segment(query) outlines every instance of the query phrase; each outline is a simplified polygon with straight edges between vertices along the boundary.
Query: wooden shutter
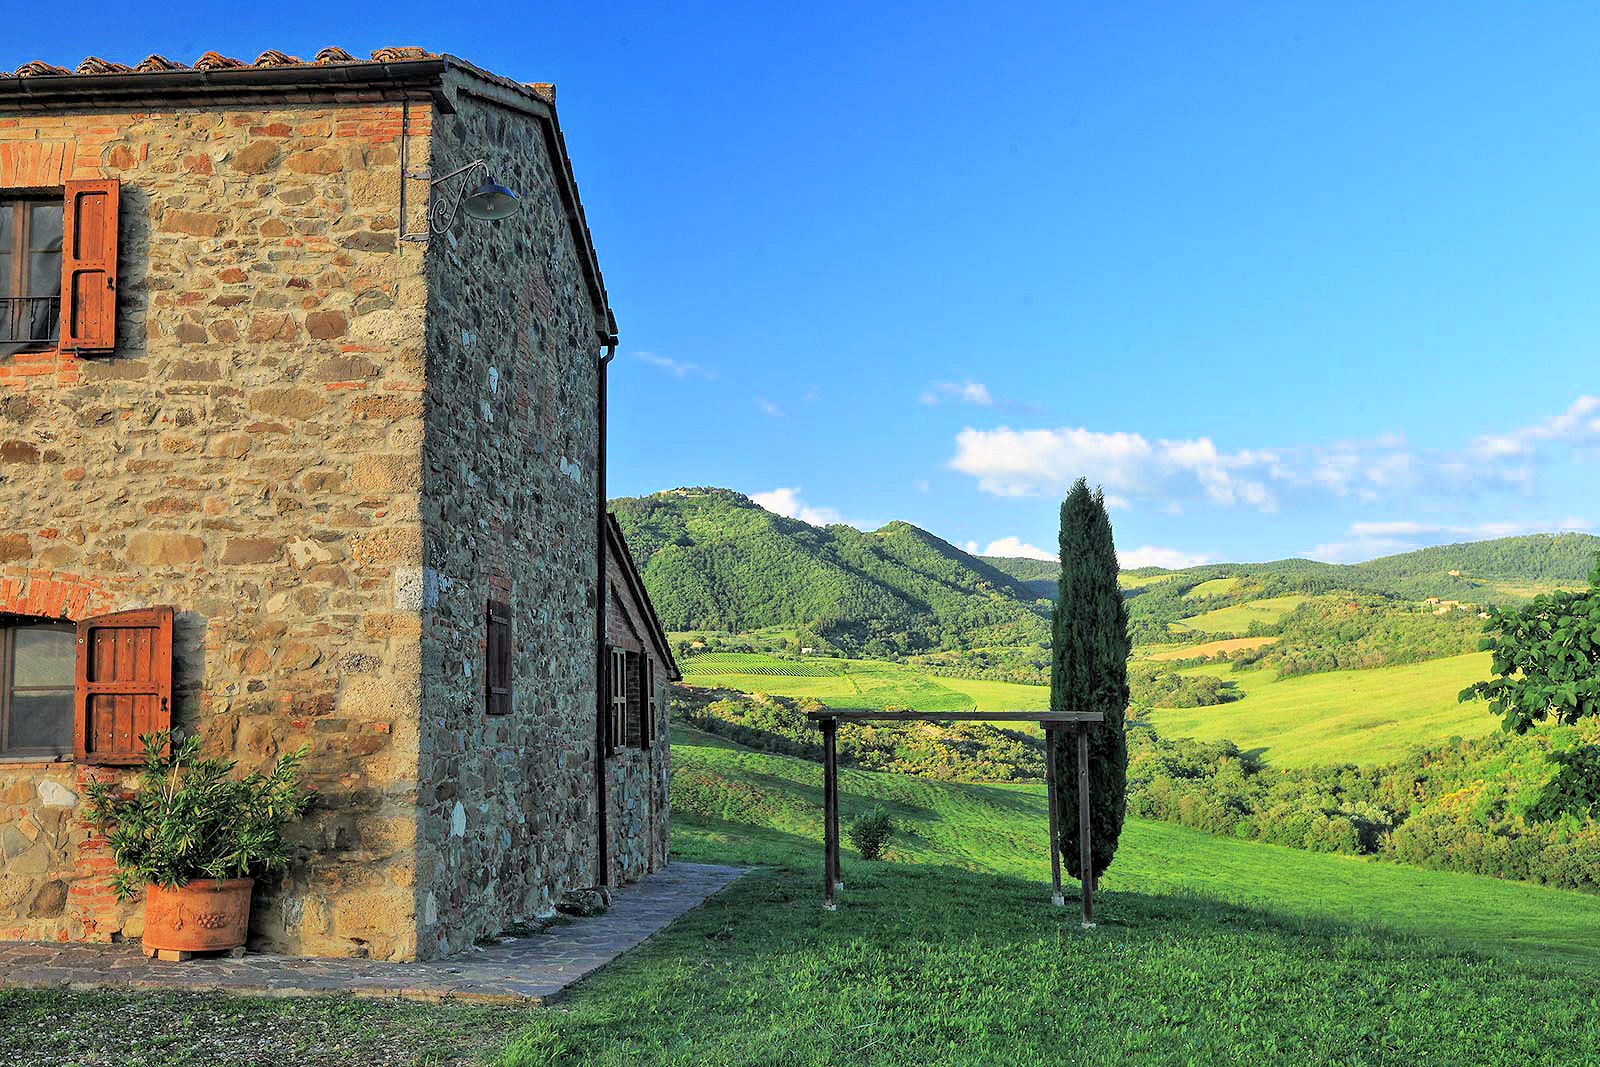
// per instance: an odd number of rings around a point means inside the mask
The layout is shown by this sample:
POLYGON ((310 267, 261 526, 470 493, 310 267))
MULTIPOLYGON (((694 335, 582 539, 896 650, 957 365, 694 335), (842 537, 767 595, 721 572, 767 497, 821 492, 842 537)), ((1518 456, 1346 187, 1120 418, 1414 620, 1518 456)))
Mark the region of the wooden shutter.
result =
POLYGON ((513 624, 509 605, 504 602, 489 600, 487 614, 487 647, 486 651, 487 709, 489 714, 509 714, 512 710, 512 666, 513 624))
POLYGON ((614 646, 611 650, 611 667, 608 680, 608 704, 607 755, 614 754, 623 744, 624 727, 627 699, 626 672, 627 652, 614 646))
POLYGON ((655 729, 655 680, 654 659, 647 654, 643 658, 643 673, 641 698, 643 709, 643 720, 641 748, 650 749, 655 729))
POLYGON ((640 653, 628 651, 626 665, 627 698, 624 745, 636 748, 642 747, 642 677, 641 662, 643 658, 640 653))
POLYGON ((141 735, 169 730, 171 722, 173 608, 155 607, 91 618, 78 623, 74 749, 78 760, 90 763, 134 766, 142 761, 141 735))
POLYGON ((66 182, 62 262, 60 348, 66 351, 111 351, 115 346, 119 183, 116 179, 66 182))

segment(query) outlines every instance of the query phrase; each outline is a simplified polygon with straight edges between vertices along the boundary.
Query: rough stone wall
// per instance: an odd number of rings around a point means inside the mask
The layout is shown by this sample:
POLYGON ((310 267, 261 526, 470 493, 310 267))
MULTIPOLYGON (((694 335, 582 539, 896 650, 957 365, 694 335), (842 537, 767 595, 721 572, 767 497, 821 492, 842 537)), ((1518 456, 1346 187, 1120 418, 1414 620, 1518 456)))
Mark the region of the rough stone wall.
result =
POLYGON ((562 891, 596 884, 595 669, 597 378, 596 325, 546 145, 534 118, 462 92, 449 88, 458 114, 439 117, 434 127, 433 170, 441 174, 483 156, 496 180, 521 194, 520 213, 497 223, 458 218, 452 237, 432 241, 428 253, 428 353, 423 508, 426 537, 421 815, 417 855, 421 953, 426 956, 458 950, 513 923, 550 912, 562 891), (514 711, 503 717, 485 713, 485 602, 491 595, 510 604, 514 622, 514 711))
POLYGON ((653 673, 657 714, 650 748, 622 747, 611 756, 608 765, 608 836, 613 881, 633 881, 666 865, 668 854, 668 793, 671 687, 665 660, 666 650, 655 648, 643 605, 634 599, 615 554, 607 559, 607 644, 650 656, 656 665, 653 673))
MULTIPOLYGON (((59 188, 67 178, 121 178, 118 351, 88 360, 51 351, 0 358, 0 611, 71 619, 155 603, 175 606, 175 723, 204 733, 207 747, 253 768, 309 743, 308 776, 325 800, 295 832, 298 856, 288 875, 259 889, 253 927, 256 945, 306 954, 408 958, 416 953, 414 855, 421 650, 421 484, 424 288, 421 249, 397 243, 399 104, 0 117, 0 188, 59 188)), ((78 823, 79 767, 0 764, 0 937, 99 939, 138 932, 106 887, 109 863, 78 823)), ((430 108, 412 105, 414 165, 424 165, 430 108)))

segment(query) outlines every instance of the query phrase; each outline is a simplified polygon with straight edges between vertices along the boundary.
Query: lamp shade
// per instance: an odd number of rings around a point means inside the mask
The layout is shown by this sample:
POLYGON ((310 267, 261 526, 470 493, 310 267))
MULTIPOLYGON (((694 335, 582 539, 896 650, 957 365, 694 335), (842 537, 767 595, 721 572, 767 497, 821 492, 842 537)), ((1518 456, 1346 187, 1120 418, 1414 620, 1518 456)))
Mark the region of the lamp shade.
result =
POLYGON ((470 217, 486 220, 499 220, 509 217, 517 212, 520 206, 519 197, 509 189, 486 178, 483 183, 462 202, 462 207, 470 217))

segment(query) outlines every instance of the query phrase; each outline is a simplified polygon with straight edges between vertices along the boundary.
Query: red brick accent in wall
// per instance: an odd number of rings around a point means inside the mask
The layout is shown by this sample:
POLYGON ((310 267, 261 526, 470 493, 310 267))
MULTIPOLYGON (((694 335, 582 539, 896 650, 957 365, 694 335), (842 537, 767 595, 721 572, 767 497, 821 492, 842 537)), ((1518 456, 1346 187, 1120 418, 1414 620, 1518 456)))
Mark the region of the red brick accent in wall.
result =
POLYGON ((39 617, 78 620, 109 611, 114 595, 100 580, 63 572, 18 569, 0 570, 0 613, 39 617))
MULTIPOLYGON (((124 921, 123 908, 116 899, 112 883, 115 862, 104 838, 91 833, 77 841, 75 867, 78 876, 68 884, 66 910, 67 918, 81 930, 80 941, 103 941, 122 928, 124 921)), ((76 769, 76 793, 86 798, 86 784, 92 781, 115 783, 120 776, 116 768, 79 765, 76 769)), ((60 940, 68 940, 70 928, 63 928, 58 936, 60 940)))

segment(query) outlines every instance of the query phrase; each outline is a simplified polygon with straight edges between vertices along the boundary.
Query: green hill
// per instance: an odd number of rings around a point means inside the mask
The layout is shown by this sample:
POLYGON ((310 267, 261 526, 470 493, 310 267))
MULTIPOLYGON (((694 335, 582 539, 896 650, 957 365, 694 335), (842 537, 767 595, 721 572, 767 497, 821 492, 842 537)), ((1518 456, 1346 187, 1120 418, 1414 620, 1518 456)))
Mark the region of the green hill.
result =
MULTIPOLYGON (((1166 823, 1129 818, 1115 862, 1106 875, 1103 920, 1119 927, 1131 917, 1117 914, 1118 894, 1193 894, 1264 906, 1280 915, 1362 921, 1419 934, 1450 937, 1481 951, 1523 960, 1564 961, 1600 969, 1600 895, 1210 836, 1166 823), (1518 917, 1513 925, 1498 921, 1496 909, 1518 917)), ((820 864, 821 769, 818 761, 750 750, 722 739, 674 727, 672 794, 674 853, 696 858, 793 864, 806 873, 820 864)), ((946 782, 924 777, 844 767, 839 782, 843 823, 881 803, 905 830, 889 843, 889 865, 868 864, 846 855, 845 884, 896 871, 902 864, 933 865, 1046 883, 1049 876, 1042 784, 946 782)), ((928 904, 927 895, 913 890, 904 907, 928 904)), ((798 892, 821 889, 807 881, 798 892)))
POLYGON ((1232 840, 1133 817, 1096 896, 1098 928, 1080 929, 1073 882, 1064 908, 1051 905, 1042 787, 940 782, 844 768, 839 789, 845 821, 881 805, 898 825, 885 862, 865 862, 846 842, 839 910, 820 908, 821 773, 816 761, 758 753, 673 725, 672 860, 753 865, 741 879, 582 982, 553 1008, 347 996, 243 998, 213 991, 0 989, 0 1064, 495 1064, 501 1067, 772 1064, 776 1067, 964 1067, 975 1064, 1289 1065, 1579 1065, 1600 1063, 1594 982, 1600 963, 1600 896, 1232 840))
POLYGON ((830 645, 844 651, 880 655, 981 646, 1040 645, 1048 639, 1048 625, 1031 592, 1007 574, 908 522, 894 522, 870 533, 842 525, 819 527, 768 512, 742 494, 722 489, 680 489, 644 497, 613 500, 611 506, 623 528, 656 607, 667 629, 742 632, 770 627, 794 627, 805 644, 830 645))
MULTIPOLYGON (((663 622, 672 631, 735 634, 777 630, 783 647, 810 646, 829 653, 886 658, 925 653, 946 653, 949 667, 1039 670, 1048 640, 1048 602, 1056 593, 1056 564, 1050 560, 975 556, 914 525, 898 521, 867 533, 842 524, 819 527, 768 512, 742 493, 698 487, 612 501, 663 622)), ((1475 605, 1519 602, 1549 588, 1582 586, 1600 549, 1600 536, 1561 532, 1433 547, 1348 566, 1301 559, 1207 565, 1175 571, 1147 567, 1122 574, 1135 644, 1160 646, 1193 639, 1197 630, 1220 639, 1277 634, 1290 608, 1326 594, 1385 597, 1393 605, 1432 597, 1475 605)), ((1274 655, 1286 658, 1302 651, 1289 639, 1274 655)), ((1339 640, 1361 640, 1348 624, 1339 640)))
POLYGON ((1202 708, 1154 708, 1148 716, 1164 736, 1231 741, 1276 765, 1339 764, 1379 765, 1399 758, 1415 746, 1441 743, 1450 736, 1479 737, 1498 730, 1498 720, 1480 703, 1459 703, 1456 693, 1473 682, 1489 676, 1489 653, 1474 653, 1370 670, 1340 670, 1281 679, 1272 670, 1234 671, 1229 663, 1193 668, 1182 673, 1211 675, 1232 681, 1244 697, 1230 703, 1202 708))
MULTIPOLYGON (((1125 573, 1124 587, 1134 594, 1157 586, 1156 579, 1172 580, 1201 596, 1214 594, 1223 578, 1278 579, 1307 593, 1343 589, 1388 593, 1415 599, 1430 597, 1465 600, 1481 604, 1516 602, 1558 587, 1583 587, 1600 551, 1600 536, 1576 532, 1544 533, 1430 547, 1354 564, 1334 564, 1298 558, 1256 563, 1215 563, 1179 570, 1147 568, 1125 573)), ((985 561, 1029 586, 1030 590, 1053 599, 1055 564, 1048 561, 1005 557, 983 557, 985 561)))
POLYGON ((815 761, 765 755, 675 729, 672 792, 675 859, 756 864, 749 876, 582 985, 558 1011, 531 1013, 500 1062, 508 1067, 564 1063, 930 1065, 977 1064, 1451 1064, 1594 1063, 1600 1028, 1592 1017, 1592 976, 1600 958, 1600 897, 1220 839, 1169 825, 1129 820, 1116 861, 1100 886, 1097 930, 1079 930, 1075 908, 1049 904, 1042 787, 957 784, 846 769, 839 784, 845 822, 879 804, 900 826, 885 862, 865 863, 846 846, 840 909, 820 909, 820 771, 815 761))

